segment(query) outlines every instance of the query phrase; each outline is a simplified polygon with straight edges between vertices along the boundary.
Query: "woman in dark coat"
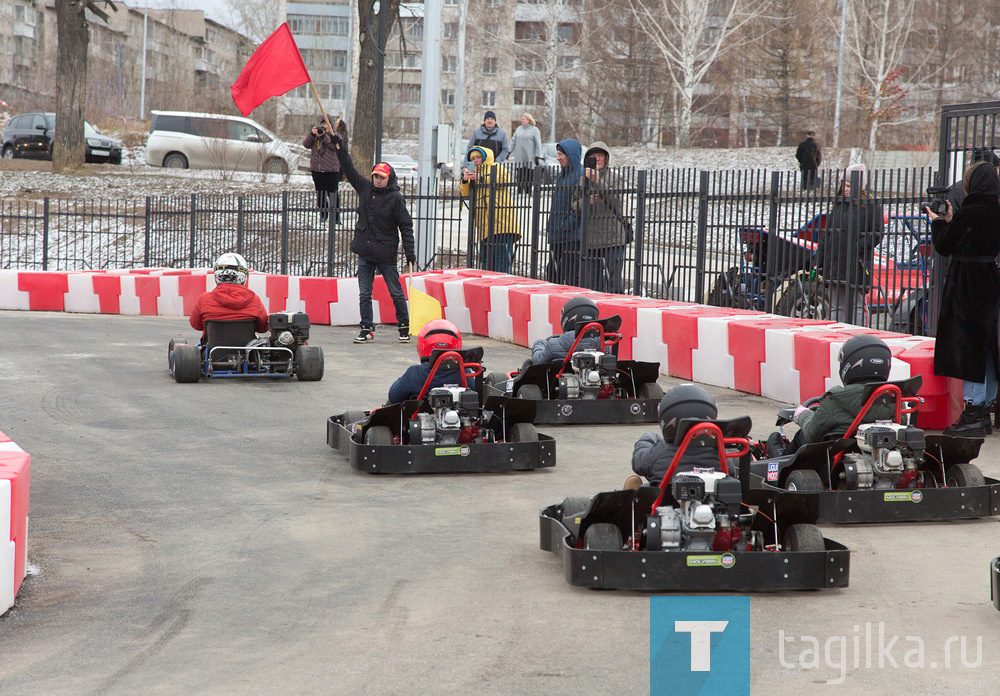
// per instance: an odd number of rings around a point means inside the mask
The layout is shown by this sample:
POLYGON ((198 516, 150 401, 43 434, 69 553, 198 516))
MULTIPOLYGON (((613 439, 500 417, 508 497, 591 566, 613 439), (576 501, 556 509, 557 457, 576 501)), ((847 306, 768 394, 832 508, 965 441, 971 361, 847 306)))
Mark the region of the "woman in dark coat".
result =
POLYGON ((883 238, 884 224, 882 208, 861 185, 859 191, 852 192, 851 176, 853 172, 860 172, 858 182, 863 184, 864 165, 854 165, 848 168, 837 192, 838 199, 827 216, 824 231, 817 250, 817 263, 823 278, 829 285, 830 319, 857 325, 865 325, 864 313, 866 295, 872 289, 874 250, 883 238), (853 312, 848 311, 853 303, 853 312))
POLYGON ((951 259, 944 284, 935 346, 934 373, 963 380, 965 407, 960 420, 945 430, 945 434, 969 437, 984 437, 989 431, 989 409, 997 394, 997 334, 1000 309, 1000 274, 995 259, 1000 252, 1000 179, 995 168, 987 162, 976 162, 965 171, 962 184, 967 198, 954 216, 949 202, 947 214, 939 216, 925 209, 932 222, 932 241, 937 253, 951 259))

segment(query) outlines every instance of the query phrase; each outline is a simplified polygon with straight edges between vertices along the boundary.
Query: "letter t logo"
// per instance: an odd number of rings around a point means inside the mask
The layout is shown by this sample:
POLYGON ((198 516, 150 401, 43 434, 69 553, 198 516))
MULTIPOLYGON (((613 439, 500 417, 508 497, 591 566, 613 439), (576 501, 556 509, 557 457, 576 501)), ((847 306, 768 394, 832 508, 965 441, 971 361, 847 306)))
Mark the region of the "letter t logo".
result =
POLYGON ((723 632, 728 625, 729 621, 674 621, 674 629, 679 633, 688 631, 691 635, 691 672, 711 671, 711 634, 717 632, 723 632))

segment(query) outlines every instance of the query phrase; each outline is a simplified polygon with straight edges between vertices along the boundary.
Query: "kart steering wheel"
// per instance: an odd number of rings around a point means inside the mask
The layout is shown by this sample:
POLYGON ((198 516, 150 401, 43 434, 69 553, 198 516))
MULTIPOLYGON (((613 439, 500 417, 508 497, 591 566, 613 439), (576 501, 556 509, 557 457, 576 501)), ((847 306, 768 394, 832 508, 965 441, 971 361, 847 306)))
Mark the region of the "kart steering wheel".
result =
MULTIPOLYGON (((790 423, 794 421, 794 413, 797 408, 789 406, 783 408, 778 411, 776 425, 781 426, 790 423)), ((806 400, 801 405, 812 410, 816 410, 822 398, 820 395, 806 400)))

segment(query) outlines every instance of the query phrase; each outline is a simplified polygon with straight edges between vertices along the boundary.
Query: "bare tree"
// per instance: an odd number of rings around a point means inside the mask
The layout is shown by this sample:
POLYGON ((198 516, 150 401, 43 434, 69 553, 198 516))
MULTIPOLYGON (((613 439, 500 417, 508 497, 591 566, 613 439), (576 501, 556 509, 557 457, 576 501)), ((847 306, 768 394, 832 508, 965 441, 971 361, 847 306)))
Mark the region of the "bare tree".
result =
POLYGON ((272 0, 227 0, 227 6, 234 21, 243 28, 244 33, 256 43, 261 43, 273 33, 285 19, 282 15, 283 4, 272 0))
MULTIPOLYGON (((376 115, 376 90, 380 88, 377 83, 378 75, 378 58, 379 54, 377 45, 379 17, 373 10, 371 0, 359 0, 358 6, 359 18, 359 52, 357 94, 353 112, 351 140, 351 148, 352 158, 360 171, 374 164, 375 125, 376 115)), ((380 12, 386 12, 385 24, 387 37, 390 28, 397 20, 399 13, 399 0, 380 0, 380 12)))
POLYGON ((734 36, 747 22, 760 14, 764 0, 717 0, 711 3, 704 0, 628 0, 628 7, 637 24, 659 50, 666 64, 667 72, 677 92, 678 102, 676 143, 683 148, 690 145, 696 89, 702 82, 719 57, 750 39, 736 40, 734 36))
MULTIPOLYGON (((57 56, 57 86, 56 131, 53 147, 53 171, 60 172, 81 169, 85 158, 83 106, 86 92, 89 37, 89 29, 86 14, 88 10, 105 22, 109 21, 110 17, 96 0, 66 0, 55 3, 58 41, 57 56)), ((118 11, 112 0, 104 0, 103 5, 113 11, 118 11)))

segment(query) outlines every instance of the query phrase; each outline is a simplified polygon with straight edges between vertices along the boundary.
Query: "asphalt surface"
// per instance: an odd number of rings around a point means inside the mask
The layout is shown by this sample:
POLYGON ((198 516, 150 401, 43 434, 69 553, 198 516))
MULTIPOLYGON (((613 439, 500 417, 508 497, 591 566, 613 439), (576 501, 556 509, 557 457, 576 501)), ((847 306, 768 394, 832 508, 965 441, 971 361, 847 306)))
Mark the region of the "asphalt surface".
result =
MULTIPOLYGON (((581 589, 566 584, 558 557, 538 550, 538 510, 565 497, 621 487, 634 442, 647 426, 540 427, 557 438, 557 467, 533 472, 484 475, 372 476, 354 471, 325 441, 325 419, 349 408, 378 406, 393 379, 416 360, 414 345, 398 345, 392 330, 380 331, 374 344, 353 346, 354 328, 314 327, 312 342, 325 348, 326 374, 322 382, 231 380, 176 385, 166 371, 166 345, 171 336, 194 335, 184 319, 0 312, 0 428, 33 456, 28 576, 13 609, 0 619, 0 694, 649 694, 649 595, 581 589)), ((1000 615, 989 602, 988 561, 1000 553, 997 518, 966 522, 826 527, 824 533, 852 549, 851 587, 842 590, 761 594, 750 598, 751 694, 994 694, 1000 686, 1000 615), (865 626, 881 623, 897 667, 865 664, 865 626), (966 662, 976 663, 976 636, 982 636, 981 663, 963 667, 957 640, 951 643, 950 668, 944 669, 945 645, 950 636, 967 637, 966 662), (903 665, 915 645, 906 635, 922 639, 924 668, 903 665), (786 640, 783 667, 777 654, 782 629, 786 640), (817 639, 816 668, 807 635, 817 639), (862 654, 853 665, 858 635, 862 654)), ((779 403, 713 388, 724 416, 751 414, 756 437, 767 436, 779 403)), ((472 337, 465 345, 484 344, 489 369, 513 369, 528 355, 522 347, 472 337)), ((978 462, 987 475, 1000 478, 999 434, 987 443, 978 462)))

